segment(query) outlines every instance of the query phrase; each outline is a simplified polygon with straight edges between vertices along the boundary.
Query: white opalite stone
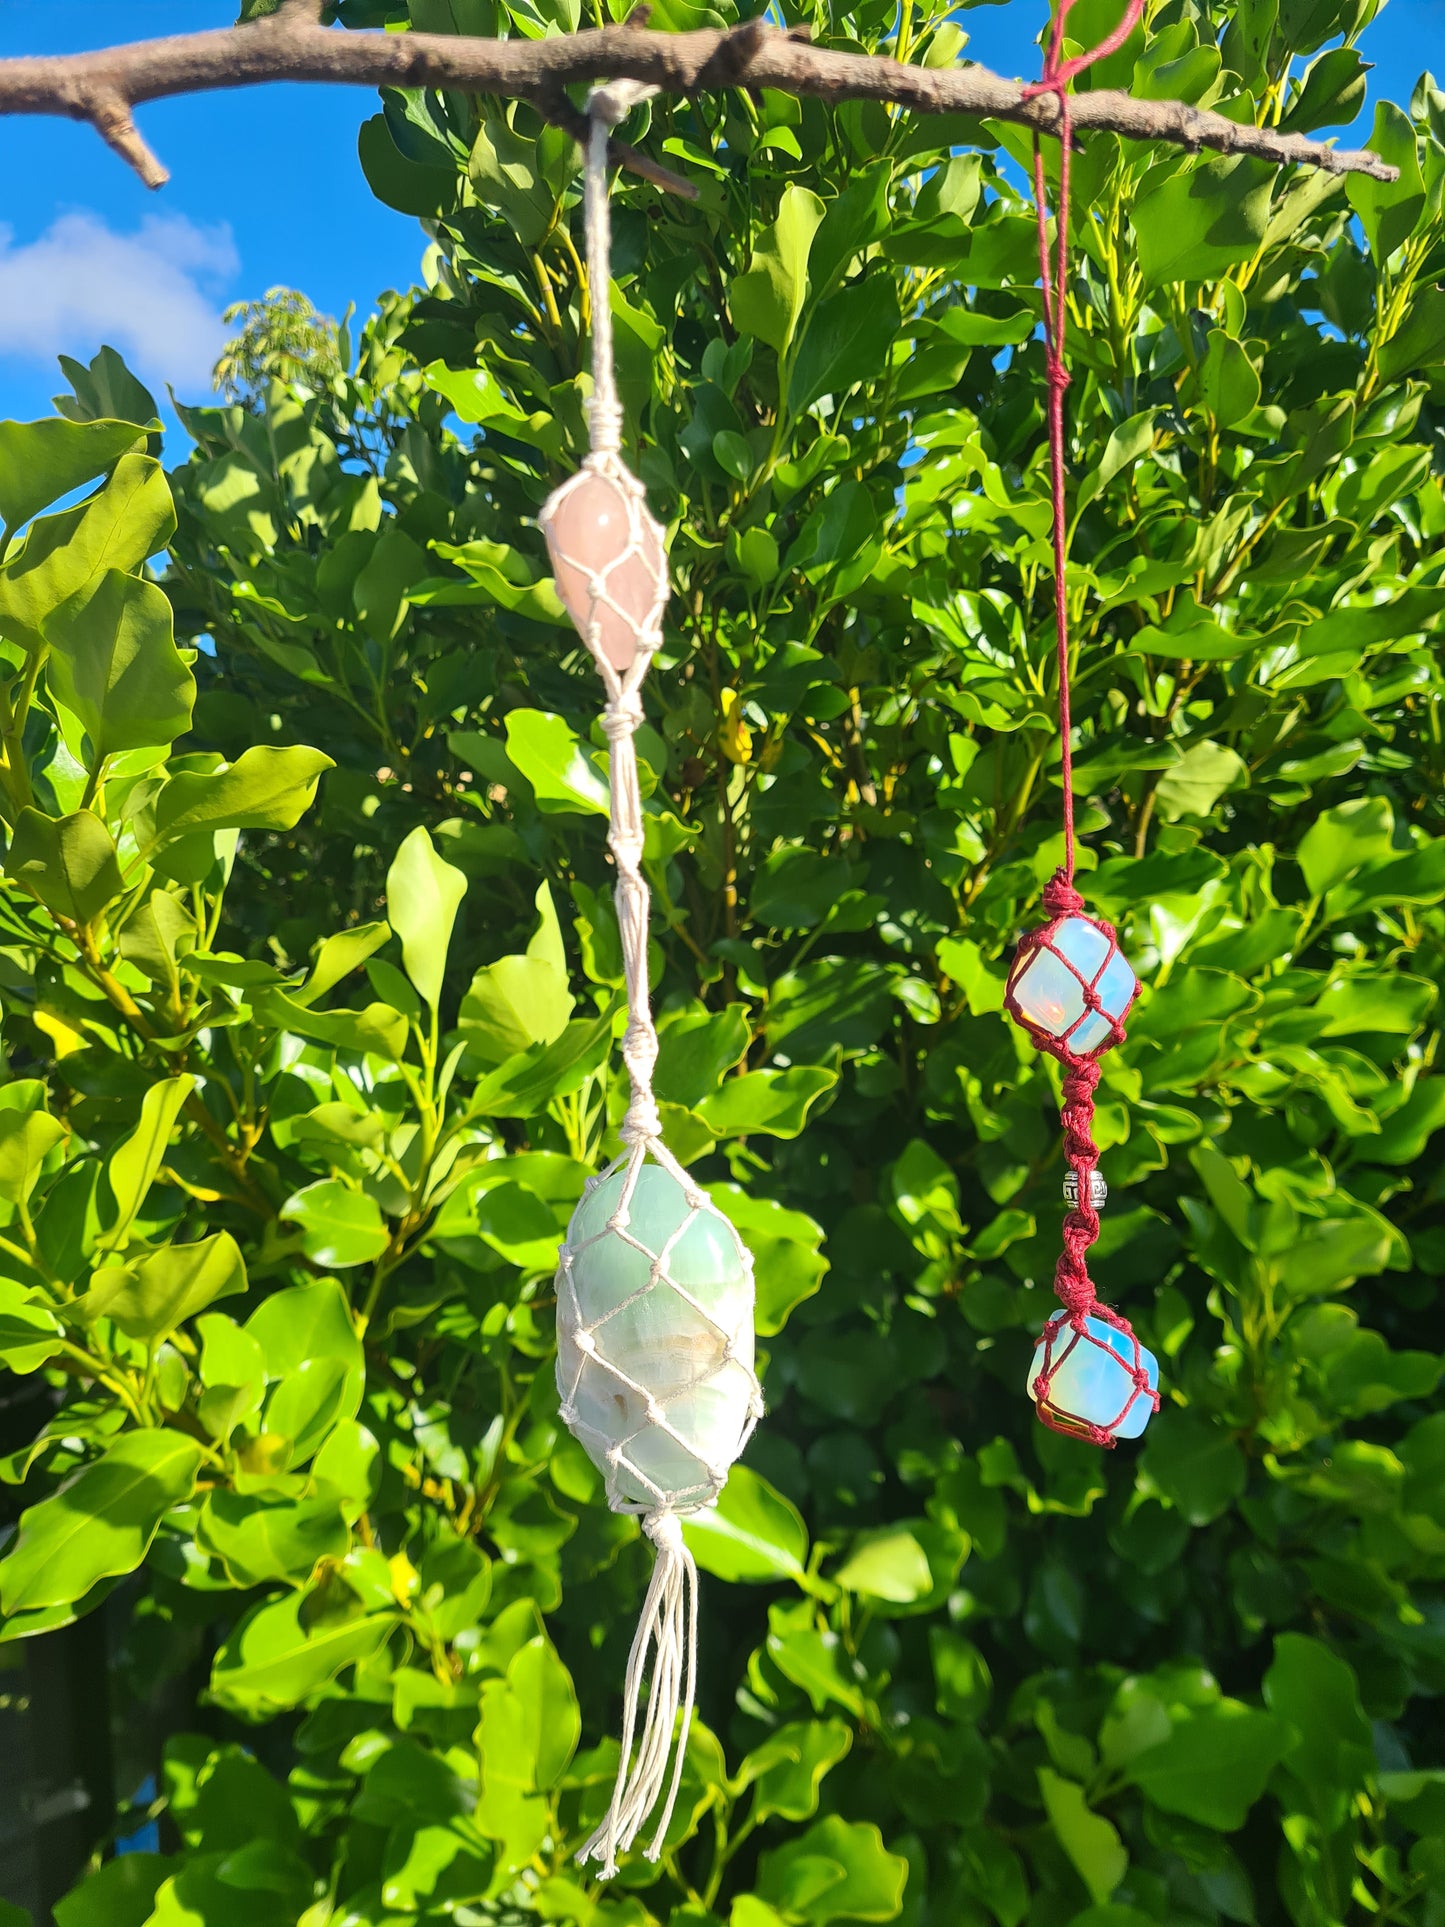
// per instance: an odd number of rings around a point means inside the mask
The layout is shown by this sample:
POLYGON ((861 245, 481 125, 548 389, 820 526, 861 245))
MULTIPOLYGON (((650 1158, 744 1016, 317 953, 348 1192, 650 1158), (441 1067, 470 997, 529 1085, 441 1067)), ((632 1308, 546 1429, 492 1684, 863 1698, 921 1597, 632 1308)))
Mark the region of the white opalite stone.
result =
POLYGON ((1050 947, 1041 947, 1026 955, 1011 988, 1018 1005, 1033 1024, 1053 1037, 1064 1038, 1075 1053, 1085 1056, 1107 1041, 1112 1031, 1107 1017, 1122 1017, 1128 1008, 1137 983, 1132 969, 1117 948, 1111 955, 1108 939, 1086 918, 1075 916, 1064 919, 1050 937, 1050 947), (1098 996, 1102 1010, 1085 1012, 1084 989, 1087 984, 1098 996))
POLYGON ((683 1187, 662 1167, 646 1162, 638 1170, 624 1226, 616 1222, 624 1194, 625 1168, 591 1189, 573 1216, 558 1294, 558 1384, 563 1404, 574 1412, 579 1440, 605 1475, 608 1443, 622 1447, 622 1461, 613 1471, 619 1493, 634 1504, 656 1504, 657 1490, 676 1497, 696 1492, 736 1458, 751 1421, 754 1388, 753 1289, 751 1272, 730 1225, 711 1206, 691 1207, 683 1187))
MULTIPOLYGON (((1086 1328, 1101 1343, 1091 1344, 1064 1325, 1053 1340, 1054 1370, 1049 1389, 1049 1403, 1058 1411, 1101 1426, 1110 1426, 1119 1416, 1132 1392, 1133 1339, 1106 1321, 1092 1316, 1085 1319, 1086 1328)), ((1130 1439, 1141 1435, 1152 1413, 1152 1402, 1142 1394, 1133 1403, 1115 1435, 1130 1439)), ((1035 1346, 1028 1378, 1028 1395, 1036 1400, 1035 1382, 1045 1366, 1046 1341, 1042 1336, 1035 1346)), ((1158 1365, 1155 1356, 1140 1344, 1138 1360, 1146 1372, 1151 1390, 1158 1388, 1158 1365)))

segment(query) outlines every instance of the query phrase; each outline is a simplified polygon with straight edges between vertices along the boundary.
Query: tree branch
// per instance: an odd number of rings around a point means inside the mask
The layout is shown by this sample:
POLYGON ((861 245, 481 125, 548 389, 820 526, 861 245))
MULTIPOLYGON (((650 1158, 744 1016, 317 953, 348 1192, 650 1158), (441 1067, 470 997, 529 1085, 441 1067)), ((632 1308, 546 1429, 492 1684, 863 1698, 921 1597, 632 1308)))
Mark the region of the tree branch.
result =
MULTIPOLYGON (((744 84, 828 100, 875 99, 923 113, 956 113, 1012 121, 1047 133, 1057 129, 1059 106, 1050 94, 1026 98, 1022 86, 973 65, 934 69, 814 46, 802 36, 750 21, 727 32, 651 33, 631 24, 534 41, 408 33, 334 31, 320 26, 318 0, 287 0, 277 13, 255 23, 78 54, 0 59, 0 114, 63 115, 90 122, 152 187, 168 176, 135 129, 130 110, 148 100, 279 80, 393 87, 430 87, 526 99, 549 118, 575 132, 577 111, 562 92, 566 86, 623 77, 651 83, 664 92, 685 95, 744 84)), ((1075 128, 1109 130, 1128 138, 1255 156, 1280 165, 1302 164, 1389 181, 1398 173, 1369 151, 1338 149, 1299 135, 1237 122, 1179 101, 1137 99, 1123 91, 1095 90, 1071 98, 1075 128)), ((622 142, 612 144, 615 162, 676 191, 686 184, 622 142)))

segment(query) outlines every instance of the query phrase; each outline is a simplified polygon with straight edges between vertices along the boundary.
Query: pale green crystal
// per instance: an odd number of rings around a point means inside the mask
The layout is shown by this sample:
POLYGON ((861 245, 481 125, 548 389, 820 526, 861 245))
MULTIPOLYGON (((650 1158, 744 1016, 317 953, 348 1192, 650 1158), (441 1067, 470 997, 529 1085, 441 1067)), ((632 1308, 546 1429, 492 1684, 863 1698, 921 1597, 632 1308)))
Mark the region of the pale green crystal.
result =
POLYGON ((558 1294, 558 1383, 562 1401, 593 1461, 606 1473, 608 1443, 622 1447, 622 1462, 613 1470, 618 1493, 632 1503, 655 1505, 659 1492, 673 1497, 698 1493, 735 1459, 750 1419, 754 1396, 751 1270, 730 1225, 706 1203, 693 1207, 683 1186, 660 1165, 644 1163, 637 1171, 624 1225, 615 1222, 625 1193, 625 1167, 592 1189, 573 1216, 558 1294), (648 1415, 648 1394, 666 1418, 666 1427, 648 1415), (596 1354, 585 1352, 589 1332, 596 1354))

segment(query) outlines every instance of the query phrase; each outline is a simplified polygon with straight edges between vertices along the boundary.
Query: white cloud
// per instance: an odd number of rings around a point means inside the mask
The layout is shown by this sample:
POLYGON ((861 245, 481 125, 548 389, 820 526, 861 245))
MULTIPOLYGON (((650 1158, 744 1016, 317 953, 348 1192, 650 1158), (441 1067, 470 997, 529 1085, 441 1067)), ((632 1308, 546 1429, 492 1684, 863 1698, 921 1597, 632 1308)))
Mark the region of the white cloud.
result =
POLYGON ((0 224, 0 353, 50 362, 61 352, 88 361, 103 343, 113 344, 162 400, 166 381, 174 385, 182 399, 203 400, 211 390, 211 370, 227 333, 220 319, 223 289, 241 266, 229 226, 199 227, 183 216, 148 216, 133 234, 116 233, 94 212, 79 210, 63 214, 36 240, 16 246, 13 229, 0 224))

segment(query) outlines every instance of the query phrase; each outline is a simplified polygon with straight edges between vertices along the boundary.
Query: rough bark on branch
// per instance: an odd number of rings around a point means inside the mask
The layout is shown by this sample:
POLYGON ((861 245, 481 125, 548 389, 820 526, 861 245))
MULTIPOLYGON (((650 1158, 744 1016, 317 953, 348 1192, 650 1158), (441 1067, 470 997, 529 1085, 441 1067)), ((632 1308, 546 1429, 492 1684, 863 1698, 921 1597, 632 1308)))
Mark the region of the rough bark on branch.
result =
MULTIPOLYGON (((498 40, 419 33, 343 32, 321 27, 317 0, 289 0, 278 13, 249 25, 182 35, 80 54, 0 59, 0 114, 62 115, 90 122, 154 187, 168 175, 136 131, 129 110, 152 99, 281 80, 394 87, 432 87, 526 99, 565 126, 576 116, 562 91, 565 86, 625 76, 680 96, 743 84, 836 101, 870 98, 924 113, 959 113, 1012 121, 1047 132, 1056 129, 1059 109, 1052 95, 1025 96, 1022 86, 972 64, 934 69, 812 45, 805 38, 752 21, 725 32, 657 33, 629 25, 538 40, 498 40)), ((1393 181, 1397 172, 1368 151, 1338 149, 1302 136, 1236 122, 1178 101, 1137 99, 1124 91, 1096 90, 1071 97, 1073 126, 1180 145, 1393 181)), ((674 189, 686 184, 619 142, 613 149, 617 162, 674 189)))

